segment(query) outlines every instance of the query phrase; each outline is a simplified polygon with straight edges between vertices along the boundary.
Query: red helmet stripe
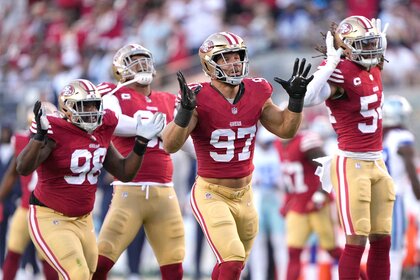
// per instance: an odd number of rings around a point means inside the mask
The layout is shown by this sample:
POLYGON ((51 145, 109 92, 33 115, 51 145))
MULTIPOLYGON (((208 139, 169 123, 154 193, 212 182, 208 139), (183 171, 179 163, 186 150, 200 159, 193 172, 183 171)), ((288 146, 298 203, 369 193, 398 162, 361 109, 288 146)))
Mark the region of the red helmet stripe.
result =
POLYGON ((94 86, 90 81, 82 79, 79 79, 79 82, 82 83, 87 90, 88 91, 95 91, 95 87, 94 86))
POLYGON ((233 34, 228 32, 223 32, 221 33, 229 42, 229 44, 238 44, 239 42, 239 41, 236 35, 233 34))
POLYGON ((364 27, 366 31, 367 31, 372 28, 373 28, 373 27, 371 23, 367 18, 360 16, 355 16, 361 23, 364 27))

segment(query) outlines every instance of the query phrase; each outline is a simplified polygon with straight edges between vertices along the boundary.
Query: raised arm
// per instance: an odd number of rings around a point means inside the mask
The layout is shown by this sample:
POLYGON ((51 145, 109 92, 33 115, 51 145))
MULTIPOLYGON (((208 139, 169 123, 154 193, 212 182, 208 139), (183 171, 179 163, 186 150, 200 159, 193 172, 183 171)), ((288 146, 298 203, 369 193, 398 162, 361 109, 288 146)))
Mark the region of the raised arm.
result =
POLYGON ((55 142, 47 138, 46 136, 48 132, 49 122, 46 116, 46 112, 42 107, 40 101, 37 101, 34 106, 33 112, 34 112, 37 129, 35 133, 32 138, 22 151, 17 158, 17 164, 16 169, 19 174, 24 176, 28 175, 34 171, 50 154, 55 147, 55 142))
POLYGON ((195 127, 198 121, 197 114, 195 110, 196 104, 196 95, 201 89, 201 87, 197 87, 193 90, 189 88, 182 73, 179 71, 177 74, 177 78, 179 83, 181 95, 181 101, 179 105, 179 108, 174 120, 169 123, 164 130, 162 136, 163 143, 165 151, 169 153, 173 153, 179 150, 184 144, 191 132, 195 127))

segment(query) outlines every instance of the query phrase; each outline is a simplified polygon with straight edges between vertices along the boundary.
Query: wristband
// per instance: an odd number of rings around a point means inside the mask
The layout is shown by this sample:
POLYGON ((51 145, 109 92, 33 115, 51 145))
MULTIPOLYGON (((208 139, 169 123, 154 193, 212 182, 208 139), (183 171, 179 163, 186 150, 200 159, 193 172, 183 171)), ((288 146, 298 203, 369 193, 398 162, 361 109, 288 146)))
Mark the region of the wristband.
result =
POLYGON ((146 138, 141 136, 136 136, 135 144, 133 148, 133 153, 134 151, 137 155, 142 156, 145 154, 147 147, 148 141, 149 143, 149 139, 146 138))
POLYGON ((39 141, 44 142, 45 138, 45 135, 42 135, 37 133, 35 134, 31 137, 35 140, 39 141))
POLYGON ((303 97, 302 99, 289 98, 288 109, 290 111, 297 113, 301 113, 303 109, 304 101, 303 97))
POLYGON ((181 106, 174 120, 175 124, 183 128, 186 128, 188 125, 191 119, 193 112, 193 110, 189 110, 184 108, 181 106))

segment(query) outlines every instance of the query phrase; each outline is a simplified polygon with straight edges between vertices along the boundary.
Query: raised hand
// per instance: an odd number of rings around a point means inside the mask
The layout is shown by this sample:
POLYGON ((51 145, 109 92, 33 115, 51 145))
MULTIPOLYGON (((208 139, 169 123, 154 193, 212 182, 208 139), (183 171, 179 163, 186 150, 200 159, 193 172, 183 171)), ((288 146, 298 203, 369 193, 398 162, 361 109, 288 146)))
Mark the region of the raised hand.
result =
POLYGON ((194 110, 196 106, 196 96, 201 89, 201 86, 198 86, 192 90, 189 88, 181 71, 177 71, 177 78, 179 83, 181 95, 180 107, 175 117, 174 122, 179 126, 183 128, 187 127, 191 119, 194 110))
POLYGON ((311 68, 310 62, 305 69, 306 60, 304 57, 299 65, 299 58, 296 58, 293 69, 293 73, 290 79, 286 81, 278 77, 273 78, 277 83, 281 84, 288 94, 290 98, 289 101, 289 110, 296 112, 301 112, 303 108, 294 108, 294 105, 290 109, 291 102, 302 102, 303 107, 303 100, 305 96, 307 86, 313 78, 313 75, 308 78, 306 78, 311 68))
POLYGON ((340 47, 337 50, 334 45, 334 37, 331 32, 332 31, 328 31, 326 35, 326 39, 325 39, 327 51, 327 65, 329 65, 334 68, 337 66, 341 59, 344 50, 340 47))
POLYGON ((46 133, 47 135, 49 124, 49 122, 46 116, 46 113, 44 108, 42 108, 42 103, 38 100, 34 105, 33 112, 34 114, 37 127, 37 131, 33 138, 36 140, 43 141, 45 138, 46 133))
POLYGON ((143 123, 140 115, 137 116, 137 119, 136 134, 140 139, 141 141, 146 142, 147 142, 160 133, 164 127, 165 123, 165 116, 160 112, 156 112, 153 116, 148 122, 143 123))
POLYGON ((181 95, 181 104, 182 108, 192 111, 196 106, 196 94, 201 90, 201 86, 196 87, 193 91, 188 86, 184 77, 181 71, 177 71, 177 77, 179 84, 181 95))

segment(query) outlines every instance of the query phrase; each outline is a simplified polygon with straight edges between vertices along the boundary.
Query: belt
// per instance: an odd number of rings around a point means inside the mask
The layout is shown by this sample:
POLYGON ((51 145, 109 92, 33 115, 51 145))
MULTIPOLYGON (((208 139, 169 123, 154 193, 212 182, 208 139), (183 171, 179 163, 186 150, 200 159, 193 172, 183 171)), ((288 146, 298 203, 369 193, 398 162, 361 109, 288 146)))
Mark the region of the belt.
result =
POLYGON ((250 189, 250 186, 249 185, 236 191, 234 189, 221 186, 213 184, 208 184, 208 188, 211 190, 224 196, 231 199, 238 199, 243 197, 246 192, 250 189))
POLYGON ((41 201, 36 198, 33 191, 32 190, 29 200, 29 204, 34 205, 45 207, 47 207, 46 205, 41 202, 41 201))

